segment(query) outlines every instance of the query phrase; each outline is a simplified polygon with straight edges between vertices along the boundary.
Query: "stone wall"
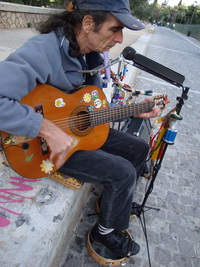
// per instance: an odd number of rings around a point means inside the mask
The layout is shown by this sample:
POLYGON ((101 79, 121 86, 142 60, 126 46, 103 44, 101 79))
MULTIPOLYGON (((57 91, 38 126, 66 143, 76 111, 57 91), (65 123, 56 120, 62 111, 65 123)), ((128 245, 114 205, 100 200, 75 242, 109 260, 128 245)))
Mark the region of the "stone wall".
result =
POLYGON ((0 28, 4 29, 15 28, 20 28, 35 27, 42 21, 47 19, 49 15, 53 13, 59 12, 61 11, 60 9, 44 8, 21 5, 4 2, 0 2, 0 28))

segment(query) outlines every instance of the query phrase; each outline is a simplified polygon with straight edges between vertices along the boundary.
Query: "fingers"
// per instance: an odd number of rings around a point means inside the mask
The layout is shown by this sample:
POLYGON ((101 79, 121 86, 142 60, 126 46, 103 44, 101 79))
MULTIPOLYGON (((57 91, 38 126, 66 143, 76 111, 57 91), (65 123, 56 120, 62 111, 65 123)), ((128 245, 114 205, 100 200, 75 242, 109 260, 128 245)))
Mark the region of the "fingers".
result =
POLYGON ((50 156, 50 160, 51 160, 53 161, 56 157, 56 159, 55 163, 57 168, 59 168, 65 163, 67 156, 69 150, 66 151, 58 154, 54 152, 51 152, 50 156))
POLYGON ((50 158, 53 161, 55 158, 57 168, 61 167, 65 162, 70 149, 74 146, 76 145, 76 143, 74 139, 66 133, 60 128, 50 121, 46 119, 43 119, 43 120, 40 131, 38 136, 44 138, 46 141, 51 151, 50 158))
POLYGON ((59 154, 59 155, 55 163, 57 168, 59 169, 66 161, 66 156, 63 154, 59 154))
POLYGON ((55 163, 57 168, 59 168, 64 164, 66 160, 70 149, 72 148, 73 144, 73 139, 71 139, 69 138, 66 143, 62 142, 64 143, 57 144, 56 149, 55 146, 53 150, 51 150, 50 159, 50 160, 54 161, 52 160, 56 159, 55 163))
POLYGON ((149 112, 150 119, 151 118, 158 117, 159 116, 161 111, 160 108, 156 107, 154 107, 151 112, 149 112))
POLYGON ((154 107, 151 111, 147 113, 143 113, 136 116, 134 117, 141 118, 145 118, 145 119, 149 118, 153 118, 159 116, 161 111, 160 108, 156 107, 154 107))

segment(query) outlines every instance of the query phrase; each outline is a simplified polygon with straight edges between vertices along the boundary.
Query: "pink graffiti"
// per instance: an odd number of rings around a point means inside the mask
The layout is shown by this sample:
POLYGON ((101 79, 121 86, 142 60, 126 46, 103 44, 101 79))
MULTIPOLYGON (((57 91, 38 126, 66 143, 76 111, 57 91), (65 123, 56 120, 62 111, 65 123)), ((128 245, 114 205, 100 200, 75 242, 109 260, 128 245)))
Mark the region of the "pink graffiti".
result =
MULTIPOLYGON (((24 199, 33 199, 30 197, 26 197, 22 195, 14 193, 13 191, 17 191, 21 192, 33 190, 34 188, 31 186, 23 183, 27 182, 32 183, 39 181, 41 180, 37 179, 28 179, 17 177, 10 177, 10 179, 12 179, 9 183, 13 185, 17 187, 16 188, 4 189, 0 189, 0 198, 4 200, 5 201, 0 201, 0 203, 14 203, 19 202, 17 203, 24 202, 24 199), (16 199, 11 197, 13 196, 14 197, 22 198, 20 199, 16 199)), ((0 217, 0 227, 5 227, 9 225, 11 223, 10 220, 1 216, 0 217)), ((15 215, 22 216, 23 214, 10 210, 4 207, 0 206, 0 209, 5 210, 5 211, 15 215)))

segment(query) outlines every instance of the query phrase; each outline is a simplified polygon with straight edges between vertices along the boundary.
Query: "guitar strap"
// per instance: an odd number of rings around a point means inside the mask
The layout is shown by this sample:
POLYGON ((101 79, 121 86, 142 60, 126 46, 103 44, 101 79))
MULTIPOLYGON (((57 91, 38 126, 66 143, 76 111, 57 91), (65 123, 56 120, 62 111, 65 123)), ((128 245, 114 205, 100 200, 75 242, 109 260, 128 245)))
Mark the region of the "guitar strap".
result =
POLYGON ((76 179, 65 174, 58 171, 57 171, 53 173, 48 176, 50 178, 57 182, 58 182, 64 185, 65 186, 69 187, 76 190, 81 190, 82 187, 84 183, 79 181, 76 179))
MULTIPOLYGON (((73 189, 80 190, 83 185, 83 183, 79 181, 72 177, 70 177, 58 171, 48 176, 50 178, 60 183, 73 189)), ((79 56, 77 58, 79 61, 82 67, 82 70, 86 70, 89 69, 89 66, 92 66, 90 61, 91 55, 94 52, 89 53, 90 57, 86 56, 86 61, 82 54, 79 54, 79 56), (88 65, 86 62, 87 60, 89 63, 88 65)), ((84 74, 84 79, 83 84, 87 85, 92 83, 92 76, 89 75, 91 74, 84 74)), ((94 55, 91 56, 94 57, 94 55)), ((96 60, 92 61, 95 62, 95 61, 96 60)))
MULTIPOLYGON (((88 70, 88 67, 84 58, 82 54, 79 54, 79 56, 77 58, 79 61, 82 67, 82 70, 88 70)), ((84 77, 83 84, 87 84, 86 83, 89 78, 89 76, 88 78, 89 74, 83 74, 84 77)))
MULTIPOLYGON (((79 61, 82 67, 82 70, 90 70, 95 68, 101 65, 102 65, 103 61, 102 63, 103 60, 99 53, 95 52, 92 52, 84 56, 81 54, 79 54, 79 56, 77 58, 79 61)), ((99 75, 97 74, 96 74, 92 76, 88 73, 86 74, 84 74, 84 79, 83 84, 86 85, 95 85, 94 79, 95 81, 95 75, 99 75)))
POLYGON ((0 135, 0 153, 3 149, 2 140, 1 137, 1 133, 0 135))

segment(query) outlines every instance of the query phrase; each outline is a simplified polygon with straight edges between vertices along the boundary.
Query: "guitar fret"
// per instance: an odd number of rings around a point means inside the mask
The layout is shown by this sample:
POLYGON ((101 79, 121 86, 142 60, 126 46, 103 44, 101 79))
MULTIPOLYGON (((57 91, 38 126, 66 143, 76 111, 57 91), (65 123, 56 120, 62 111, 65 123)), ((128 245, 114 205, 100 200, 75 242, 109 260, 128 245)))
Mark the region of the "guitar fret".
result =
POLYGON ((124 119, 130 116, 140 114, 142 113, 151 111, 154 106, 155 106, 155 102, 153 101, 151 102, 146 102, 133 104, 117 107, 99 110, 97 110, 90 112, 91 118, 91 126, 93 126, 107 123, 111 121, 119 120, 124 119))

